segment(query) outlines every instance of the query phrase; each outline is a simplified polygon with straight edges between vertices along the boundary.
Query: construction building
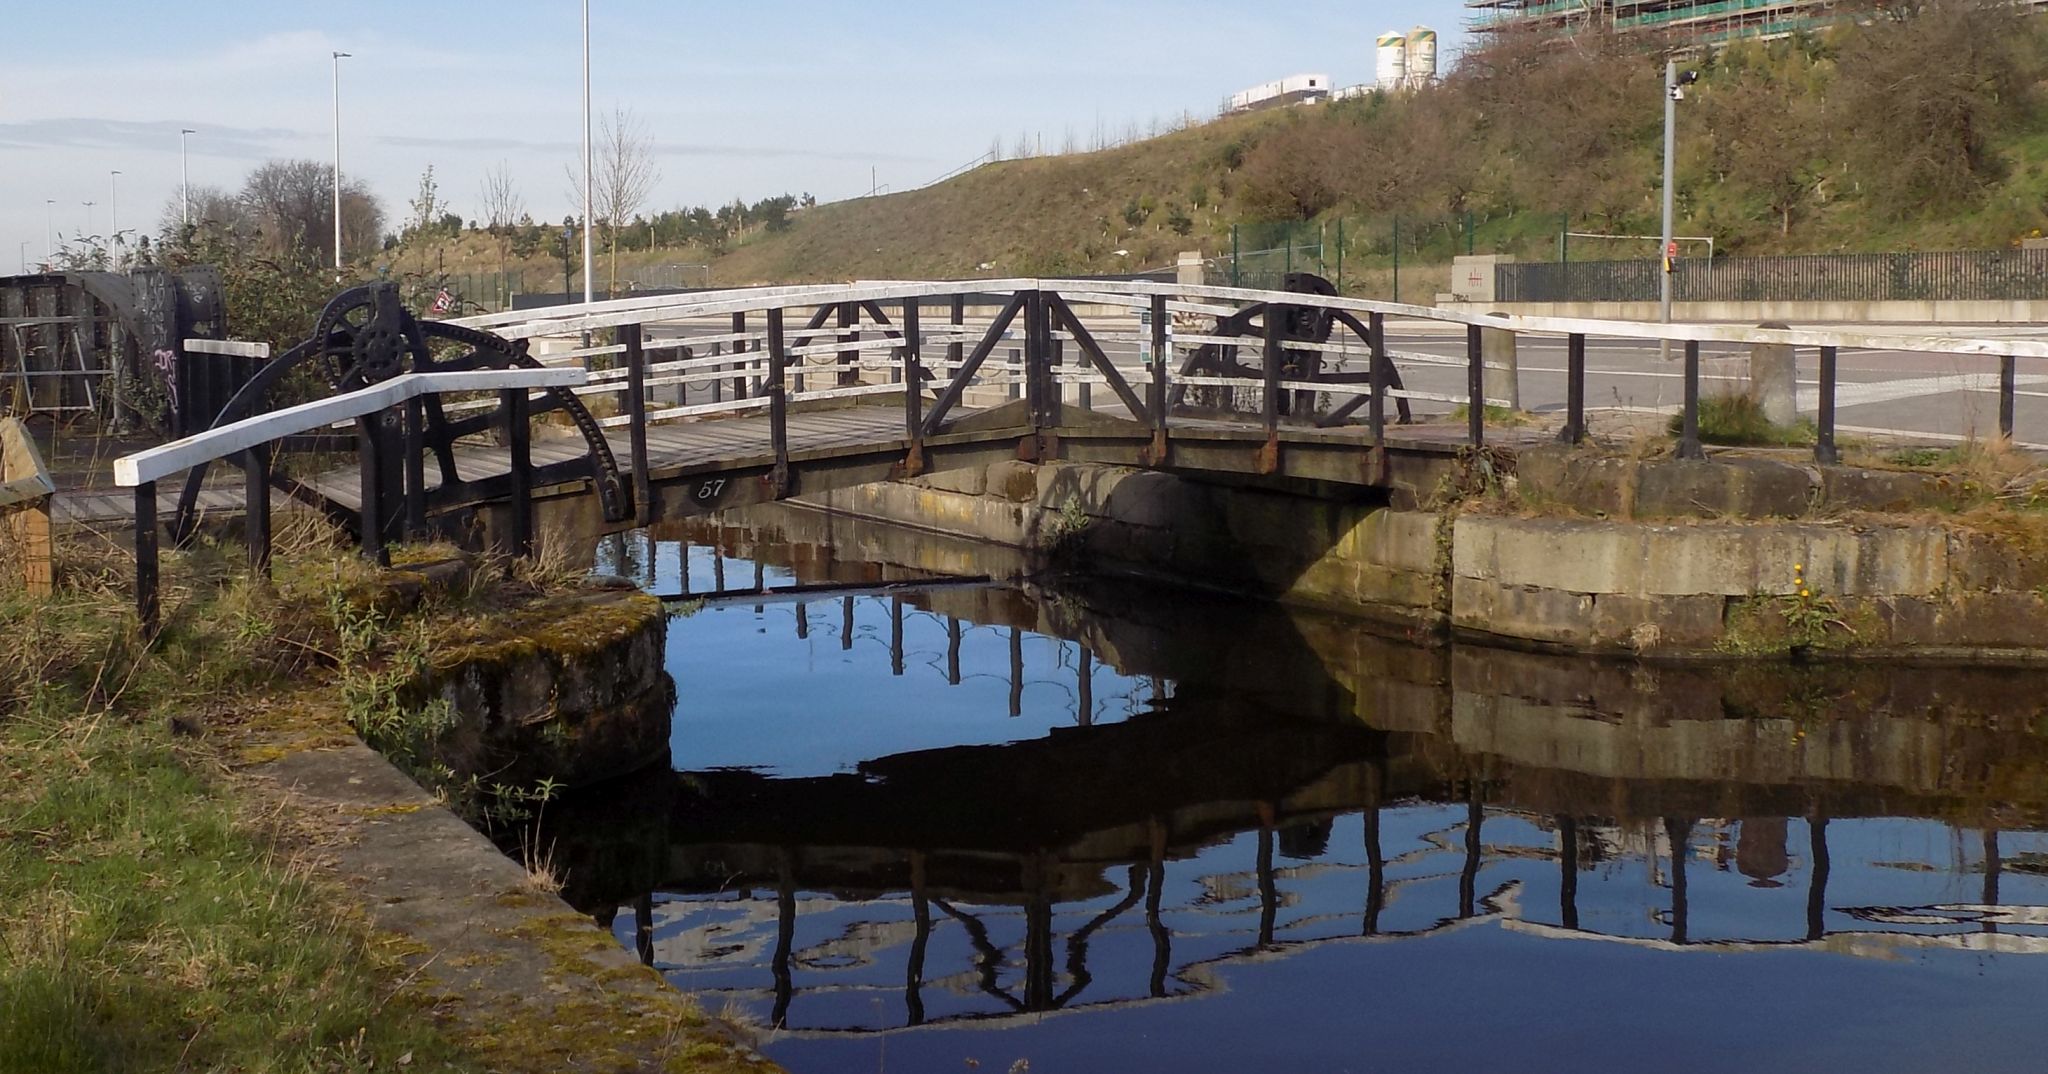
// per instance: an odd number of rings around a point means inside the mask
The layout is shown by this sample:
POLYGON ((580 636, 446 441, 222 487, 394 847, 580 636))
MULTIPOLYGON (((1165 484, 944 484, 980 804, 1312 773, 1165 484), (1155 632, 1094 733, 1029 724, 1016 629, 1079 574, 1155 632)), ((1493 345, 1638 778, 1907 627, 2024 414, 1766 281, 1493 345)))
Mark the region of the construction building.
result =
POLYGON ((1774 38, 1821 25, 1835 18, 1839 7, 1835 0, 1467 0, 1466 7, 1474 13, 1468 27, 1480 35, 1525 29, 1570 32, 1593 29, 1622 33, 1652 33, 1707 46, 1742 37, 1774 38))

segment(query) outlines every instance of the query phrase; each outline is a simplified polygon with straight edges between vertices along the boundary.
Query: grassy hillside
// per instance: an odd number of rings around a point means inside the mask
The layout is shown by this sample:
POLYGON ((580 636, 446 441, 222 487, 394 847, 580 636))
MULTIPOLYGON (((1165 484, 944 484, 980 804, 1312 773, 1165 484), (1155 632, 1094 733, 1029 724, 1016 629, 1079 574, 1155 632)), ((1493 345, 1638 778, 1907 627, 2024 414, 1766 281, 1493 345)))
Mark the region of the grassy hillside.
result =
MULTIPOLYGON (((1581 39, 1572 45, 1512 40, 1464 60, 1442 85, 1419 93, 1230 118, 1104 152, 1000 162, 923 190, 820 206, 797 215, 787 232, 756 235, 715 259, 720 282, 1112 271, 1169 264, 1178 249, 1228 253, 1231 223, 1248 224, 1246 246, 1265 244, 1277 223, 1333 238, 1335 221, 1345 220, 1348 284, 1383 291, 1398 217, 1410 295, 1427 290, 1418 270, 1463 249, 1553 257, 1559 230, 1652 234, 1659 228, 1660 59, 1638 40, 1581 39)), ((1824 33, 1738 46, 1686 61, 1703 75, 1680 108, 1679 233, 1715 235, 1720 251, 1747 253, 1996 247, 2048 230, 2048 121, 2041 81, 2048 76, 2048 20, 1966 0, 1936 0, 1824 33)), ((1647 245, 1576 241, 1574 257, 1650 256, 1647 245)))
MULTIPOLYGON (((1554 258, 1560 231, 1653 235, 1659 224, 1662 54, 1651 41, 1584 36, 1568 41, 1510 38, 1464 58, 1440 85, 1412 93, 1230 117, 1109 150, 995 162, 922 190, 810 207, 770 222, 691 209, 697 241, 645 249, 648 223, 636 219, 619 260, 622 280, 645 265, 709 261, 718 284, 894 277, 1048 275, 1127 271, 1169 265, 1181 249, 1228 255, 1235 224, 1248 251, 1294 242, 1321 250, 1317 266, 1334 275, 1340 226, 1347 291, 1387 295, 1398 248, 1404 297, 1425 299, 1442 286, 1450 256, 1465 250, 1554 258)), ((1678 233, 1715 236, 1718 251, 1735 254, 2002 247, 2048 231, 2048 19, 1984 0, 1923 0, 1866 10, 1862 23, 1685 58, 1702 76, 1679 108, 1678 233)), ((497 269, 503 247, 470 233, 435 248, 401 253, 405 267, 455 272, 497 269)), ((1654 256, 1654 243, 1573 239, 1573 259, 1654 256)), ((561 265, 545 253, 504 262, 548 286, 561 265)))

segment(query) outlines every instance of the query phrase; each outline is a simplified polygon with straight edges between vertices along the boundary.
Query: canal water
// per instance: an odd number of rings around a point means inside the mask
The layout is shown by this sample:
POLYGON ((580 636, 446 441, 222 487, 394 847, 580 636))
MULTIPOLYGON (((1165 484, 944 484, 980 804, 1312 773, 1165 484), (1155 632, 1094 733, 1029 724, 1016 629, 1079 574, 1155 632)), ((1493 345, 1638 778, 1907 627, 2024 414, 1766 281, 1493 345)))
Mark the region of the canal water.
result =
POLYGON ((963 574, 1014 575, 1002 553, 780 508, 621 541, 600 557, 660 593, 728 591, 676 613, 667 648, 678 699, 667 761, 549 805, 543 825, 570 900, 706 1008, 752 1027, 765 1053, 793 1071, 1467 1071, 2040 1070, 2048 1065, 2048 691, 2043 677, 2002 672, 1881 668, 1662 669, 1471 647, 1419 647, 1348 620, 1136 584, 961 581, 963 574))

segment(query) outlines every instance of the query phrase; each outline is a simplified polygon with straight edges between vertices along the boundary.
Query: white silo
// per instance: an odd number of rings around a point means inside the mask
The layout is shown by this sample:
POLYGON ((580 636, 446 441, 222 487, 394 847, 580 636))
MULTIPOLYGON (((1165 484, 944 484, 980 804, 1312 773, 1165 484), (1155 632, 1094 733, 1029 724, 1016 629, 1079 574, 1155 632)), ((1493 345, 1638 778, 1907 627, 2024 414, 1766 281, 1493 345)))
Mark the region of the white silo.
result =
POLYGON ((1406 78, 1406 39, 1398 31, 1387 31, 1377 37, 1376 84, 1381 90, 1394 90, 1403 86, 1406 78))
POLYGON ((1405 77, 1408 85, 1417 87, 1427 85, 1435 80, 1437 72, 1437 32, 1425 26, 1417 26, 1410 31, 1406 38, 1405 77))

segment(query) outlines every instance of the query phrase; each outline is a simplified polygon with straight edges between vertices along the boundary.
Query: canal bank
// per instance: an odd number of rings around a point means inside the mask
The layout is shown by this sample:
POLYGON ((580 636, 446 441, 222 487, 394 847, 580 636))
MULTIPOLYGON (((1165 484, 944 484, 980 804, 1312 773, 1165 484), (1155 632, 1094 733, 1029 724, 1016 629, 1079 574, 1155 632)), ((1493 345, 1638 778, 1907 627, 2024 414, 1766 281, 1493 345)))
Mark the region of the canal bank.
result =
POLYGON ((837 514, 963 536, 1033 553, 1082 570, 1108 570, 1326 609, 1399 625, 1419 636, 1455 635, 1561 651, 1697 661, 1786 656, 2008 663, 2048 661, 2048 525, 2029 494, 2020 507, 1985 477, 1866 467, 1817 467, 1759 453, 1698 461, 1628 458, 1559 448, 1472 456, 1420 506, 1403 510, 1378 502, 1192 481, 1170 473, 1086 464, 1017 462, 823 493, 799 501, 837 514))
POLYGON ((0 656, 0 885, 0 1070, 261 1069, 492 1071, 772 1070, 743 1041, 627 957, 556 895, 560 882, 543 847, 509 858, 466 821, 542 809, 558 783, 631 769, 660 752, 674 689, 659 660, 669 611, 639 592, 568 584, 581 573, 401 550, 397 569, 377 572, 330 538, 299 536, 256 578, 204 540, 167 560, 164 631, 145 645, 120 594, 95 582, 104 554, 76 542, 59 543, 54 597, 0 587, 0 629, 14 644, 0 656))

